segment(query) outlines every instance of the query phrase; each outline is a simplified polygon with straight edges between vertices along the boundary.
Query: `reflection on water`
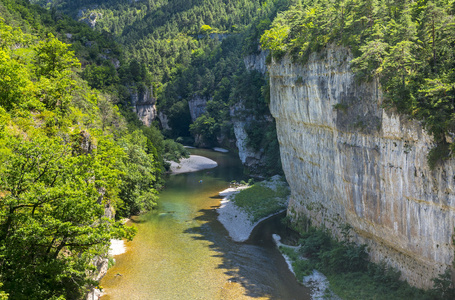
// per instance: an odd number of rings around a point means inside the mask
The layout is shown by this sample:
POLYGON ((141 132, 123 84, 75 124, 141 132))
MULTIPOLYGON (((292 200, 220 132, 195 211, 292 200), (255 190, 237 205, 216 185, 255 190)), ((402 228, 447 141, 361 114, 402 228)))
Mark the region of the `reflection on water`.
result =
POLYGON ((214 169, 193 173, 170 176, 166 184, 166 190, 161 193, 159 208, 152 212, 132 219, 131 224, 138 228, 138 233, 132 242, 126 243, 127 253, 115 257, 116 265, 110 269, 101 282, 106 294, 102 299, 291 299, 309 299, 308 290, 297 283, 272 241, 271 234, 282 229, 278 217, 260 224, 246 243, 236 243, 231 240, 223 226, 216 220, 217 214, 215 210, 219 205, 220 199, 218 192, 228 187, 231 180, 242 178, 242 168, 238 161, 229 155, 206 150, 195 150, 194 154, 202 155, 216 160, 220 166, 214 169))

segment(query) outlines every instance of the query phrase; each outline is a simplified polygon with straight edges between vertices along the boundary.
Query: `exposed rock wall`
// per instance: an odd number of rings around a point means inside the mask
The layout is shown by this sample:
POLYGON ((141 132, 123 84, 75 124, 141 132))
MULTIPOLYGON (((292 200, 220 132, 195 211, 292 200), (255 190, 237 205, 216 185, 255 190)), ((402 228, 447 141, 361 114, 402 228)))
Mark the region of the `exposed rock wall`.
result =
MULTIPOLYGON (((92 28, 95 28, 97 21, 102 18, 102 14, 100 12, 94 11, 89 10, 84 8, 79 10, 77 17, 80 22, 83 22, 87 24, 92 28)), ((95 8, 98 6, 92 6, 95 8)))
POLYGON ((347 49, 332 46, 319 55, 313 54, 304 66, 292 63, 287 57, 279 62, 272 61, 269 70, 271 90, 270 110, 276 121, 283 168, 292 192, 288 213, 294 220, 309 217, 314 225, 330 227, 336 236, 340 234, 338 226, 347 223, 353 227, 356 241, 368 244, 371 260, 384 261, 402 272, 402 276, 415 286, 427 288, 432 285, 432 279, 452 264, 454 256, 453 238, 455 215, 455 196, 454 159, 431 171, 428 166, 426 157, 433 144, 432 139, 418 123, 381 108, 382 96, 378 82, 356 83, 348 62, 353 58, 347 49))
POLYGON ((170 126, 169 125, 169 121, 167 115, 165 115, 161 110, 158 114, 158 118, 160 122, 161 126, 162 129, 167 130, 171 130, 170 126))
POLYGON ((144 90, 146 91, 140 92, 136 91, 132 93, 131 98, 131 103, 133 107, 133 111, 137 114, 139 118, 145 126, 150 126, 153 120, 157 117, 156 100, 153 95, 153 87, 151 86, 148 88, 144 90))
MULTIPOLYGON (((263 176, 264 158, 264 153, 263 149, 256 150, 248 145, 248 134, 246 128, 254 121, 256 121, 256 115, 254 111, 248 111, 241 100, 238 103, 230 107, 230 115, 233 126, 239 157, 243 165, 247 167, 251 171, 251 175, 259 176, 263 176)), ((245 66, 248 71, 258 71, 265 75, 267 71, 266 58, 268 54, 268 51, 261 51, 257 54, 252 54, 244 57, 244 62, 245 66)), ((263 122, 267 127, 267 122, 272 124, 272 120, 269 122, 270 115, 263 116, 263 122)))
POLYGON ((192 121, 193 122, 200 116, 204 113, 206 109, 207 103, 210 100, 199 96, 195 95, 192 99, 188 101, 189 109, 192 121))
POLYGON ((256 70, 264 74, 267 72, 266 57, 268 56, 269 52, 270 51, 264 51, 258 50, 261 51, 257 54, 252 54, 244 57, 244 63, 247 69, 250 70, 256 70))
POLYGON ((233 125, 239 157, 243 165, 250 169, 255 174, 261 174, 260 170, 263 165, 263 151, 258 151, 248 146, 248 135, 246 131, 246 127, 254 120, 254 114, 247 111, 241 102, 230 108, 230 114, 233 125))

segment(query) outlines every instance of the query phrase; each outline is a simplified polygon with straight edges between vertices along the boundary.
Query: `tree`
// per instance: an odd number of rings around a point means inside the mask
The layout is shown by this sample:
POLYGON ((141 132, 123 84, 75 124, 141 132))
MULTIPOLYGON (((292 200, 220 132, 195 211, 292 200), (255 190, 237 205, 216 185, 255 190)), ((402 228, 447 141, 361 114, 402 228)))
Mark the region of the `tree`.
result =
POLYGON ((369 42, 359 48, 363 55, 356 58, 351 61, 353 67, 353 71, 357 72, 361 76, 366 76, 370 78, 382 72, 383 64, 384 60, 388 53, 387 52, 389 45, 381 40, 377 39, 369 42))
POLYGON ((428 1, 425 9, 422 14, 423 27, 423 34, 422 39, 428 46, 431 50, 432 56, 432 62, 433 72, 437 72, 437 59, 438 61, 437 53, 437 49, 439 41, 438 37, 442 28, 447 17, 444 9, 432 1, 428 1))
POLYGON ((55 38, 53 34, 49 33, 47 39, 38 43, 35 47, 36 56, 35 59, 35 72, 38 77, 43 76, 47 78, 56 78, 66 71, 68 72, 72 67, 80 67, 80 63, 76 58, 73 51, 68 51, 69 45, 61 42, 55 38))
POLYGON ((125 151, 126 155, 122 162, 121 167, 123 171, 121 178, 122 181, 119 194, 122 201, 120 208, 122 215, 128 216, 152 209, 156 205, 157 193, 153 186, 157 181, 160 170, 155 163, 156 158, 151 153, 147 153, 147 138, 139 131, 137 130, 132 133, 122 138, 119 142, 125 151))
POLYGON ((103 162, 103 157, 109 155, 111 160, 116 158, 104 147, 97 148, 93 153, 79 154, 73 153, 72 147, 57 137, 48 137, 38 132, 29 132, 28 137, 15 136, 3 131, 3 137, 0 141, 1 148, 0 189, 0 272, 4 288, 12 298, 45 299, 63 297, 72 299, 80 297, 84 292, 84 286, 92 282, 87 271, 92 269, 91 261, 94 255, 103 253, 111 238, 131 237, 134 231, 104 217, 104 204, 113 197, 113 182, 118 181, 115 169, 110 165, 103 162))

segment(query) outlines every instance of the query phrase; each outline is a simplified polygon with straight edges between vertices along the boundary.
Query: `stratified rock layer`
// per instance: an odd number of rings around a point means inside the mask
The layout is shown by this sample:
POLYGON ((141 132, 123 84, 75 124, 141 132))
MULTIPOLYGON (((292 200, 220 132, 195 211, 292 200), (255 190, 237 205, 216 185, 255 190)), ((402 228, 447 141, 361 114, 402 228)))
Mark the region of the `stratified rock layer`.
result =
POLYGON ((353 228, 355 241, 368 244, 370 256, 373 261, 384 261, 402 272, 402 276, 415 286, 427 288, 433 284, 431 280, 453 263, 454 248, 452 244, 455 206, 454 160, 450 160, 431 171, 427 163, 427 155, 433 144, 433 140, 418 123, 381 108, 382 96, 378 82, 358 83, 350 69, 351 54, 346 48, 330 47, 319 55, 313 54, 305 65, 298 65, 285 58, 279 62, 273 61, 269 67, 271 91, 271 112, 276 120, 283 168, 292 191, 288 212, 295 222, 310 218, 313 224, 330 228, 334 234, 340 236, 339 225, 350 224, 353 228))

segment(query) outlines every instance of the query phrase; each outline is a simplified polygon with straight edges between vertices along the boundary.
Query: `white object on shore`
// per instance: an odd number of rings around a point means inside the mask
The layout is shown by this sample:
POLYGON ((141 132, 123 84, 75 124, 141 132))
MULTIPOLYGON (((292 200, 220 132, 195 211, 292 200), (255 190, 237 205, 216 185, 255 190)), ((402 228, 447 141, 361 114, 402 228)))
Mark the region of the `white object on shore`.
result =
POLYGON ((110 242, 110 248, 108 252, 109 255, 113 256, 122 254, 126 252, 126 249, 124 240, 111 239, 110 242))
POLYGON ((218 147, 214 147, 216 148, 213 148, 213 150, 218 152, 227 153, 229 152, 229 150, 222 148, 218 147))
POLYGON ((173 174, 178 174, 183 173, 200 171, 201 170, 214 168, 218 166, 216 162, 206 157, 201 156, 197 155, 190 155, 190 157, 181 159, 179 163, 172 161, 169 163, 171 164, 170 169, 173 174))

